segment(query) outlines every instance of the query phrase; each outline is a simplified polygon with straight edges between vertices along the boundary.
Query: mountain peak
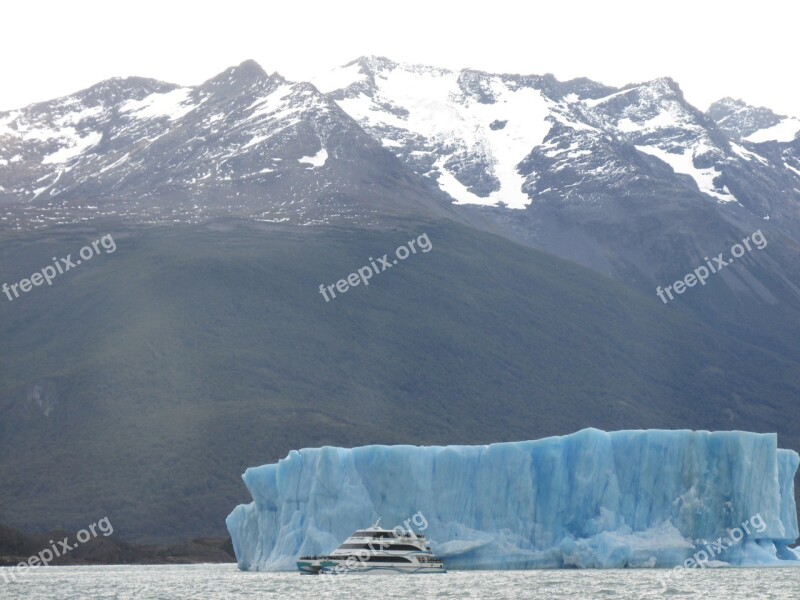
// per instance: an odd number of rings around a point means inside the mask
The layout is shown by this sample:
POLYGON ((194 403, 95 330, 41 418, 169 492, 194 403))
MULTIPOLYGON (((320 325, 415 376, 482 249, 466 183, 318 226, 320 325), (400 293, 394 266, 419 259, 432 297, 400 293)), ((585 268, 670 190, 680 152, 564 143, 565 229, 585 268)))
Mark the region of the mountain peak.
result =
POLYGON ((742 100, 728 96, 718 100, 713 103, 709 109, 709 112, 713 107, 726 108, 730 107, 738 109, 750 107, 742 100))
POLYGON ((711 119, 728 135, 736 139, 743 139, 758 131, 772 127, 780 123, 785 117, 776 114, 768 108, 752 106, 740 99, 734 99, 730 97, 725 97, 713 103, 705 113, 711 119))
POLYGON ((642 85, 651 89, 655 93, 660 96, 670 96, 674 95, 683 98, 683 92, 678 83, 672 78, 668 76, 662 76, 646 82, 642 85))
POLYGON ((349 63, 344 67, 355 65, 361 67, 362 71, 370 73, 382 70, 390 70, 397 67, 398 63, 386 57, 373 55, 365 55, 349 63))
POLYGON ((208 80, 204 85, 231 87, 239 87, 266 80, 271 76, 255 61, 250 59, 244 61, 238 65, 230 67, 208 80))
MULTIPOLYGON (((46 113, 61 105, 68 105, 81 102, 88 106, 106 105, 111 106, 131 99, 138 100, 152 93, 165 93, 180 87, 176 84, 164 82, 156 79, 135 76, 115 77, 103 80, 89 87, 61 97, 34 103, 24 107, 19 107, 16 111, 23 110, 29 110, 38 113, 46 113)), ((2 113, 15 111, 0 111, 2 113)))
POLYGON ((257 77, 263 77, 267 76, 267 72, 253 59, 248 59, 229 69, 232 73, 236 73, 240 76, 257 77))

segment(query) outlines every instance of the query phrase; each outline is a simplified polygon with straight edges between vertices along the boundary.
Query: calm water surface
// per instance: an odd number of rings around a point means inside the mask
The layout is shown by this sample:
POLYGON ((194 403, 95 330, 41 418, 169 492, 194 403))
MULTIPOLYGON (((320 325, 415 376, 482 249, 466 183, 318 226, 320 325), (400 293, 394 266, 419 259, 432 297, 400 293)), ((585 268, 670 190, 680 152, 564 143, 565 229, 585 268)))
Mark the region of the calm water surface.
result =
POLYGON ((127 566, 35 568, 19 576, 15 582, 6 583, 2 576, 8 569, 0 569, 0 599, 159 599, 325 599, 414 598, 493 599, 612 598, 629 599, 652 598, 700 599, 725 598, 799 600, 800 596, 800 568, 687 570, 682 579, 664 586, 659 582, 665 571, 647 570, 471 571, 451 572, 444 575, 398 575, 372 576, 351 574, 329 577, 302 576, 295 573, 247 573, 238 571, 234 565, 191 565, 187 566, 127 566))

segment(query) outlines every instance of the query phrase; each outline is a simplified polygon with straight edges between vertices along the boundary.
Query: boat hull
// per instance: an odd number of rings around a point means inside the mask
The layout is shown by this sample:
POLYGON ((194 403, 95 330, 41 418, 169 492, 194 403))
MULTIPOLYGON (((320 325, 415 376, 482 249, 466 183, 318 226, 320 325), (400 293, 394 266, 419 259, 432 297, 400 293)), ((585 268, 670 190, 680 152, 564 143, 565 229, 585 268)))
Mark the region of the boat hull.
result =
POLYGON ((417 564, 394 564, 372 565, 357 562, 355 565, 348 564, 346 560, 338 560, 322 559, 320 560, 298 560, 296 564, 301 574, 315 575, 358 574, 380 575, 389 574, 429 574, 446 573, 443 563, 417 564))

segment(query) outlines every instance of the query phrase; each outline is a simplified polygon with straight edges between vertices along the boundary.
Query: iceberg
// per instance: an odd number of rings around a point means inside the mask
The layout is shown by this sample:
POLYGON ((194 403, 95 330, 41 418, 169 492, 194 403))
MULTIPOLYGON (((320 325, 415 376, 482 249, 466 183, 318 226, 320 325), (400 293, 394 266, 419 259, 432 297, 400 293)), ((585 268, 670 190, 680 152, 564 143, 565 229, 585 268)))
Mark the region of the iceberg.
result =
POLYGON ((277 463, 247 469, 242 477, 254 502, 236 507, 226 519, 240 570, 294 570, 296 556, 327 554, 354 532, 381 518, 385 527, 423 524, 434 553, 444 559, 448 569, 490 569, 757 566, 770 565, 800 566, 800 552, 791 549, 799 535, 793 483, 800 459, 796 452, 777 448, 777 435, 734 431, 726 432, 649 430, 606 432, 588 428, 570 435, 529 441, 470 446, 367 446, 350 449, 329 447, 294 450, 277 463))

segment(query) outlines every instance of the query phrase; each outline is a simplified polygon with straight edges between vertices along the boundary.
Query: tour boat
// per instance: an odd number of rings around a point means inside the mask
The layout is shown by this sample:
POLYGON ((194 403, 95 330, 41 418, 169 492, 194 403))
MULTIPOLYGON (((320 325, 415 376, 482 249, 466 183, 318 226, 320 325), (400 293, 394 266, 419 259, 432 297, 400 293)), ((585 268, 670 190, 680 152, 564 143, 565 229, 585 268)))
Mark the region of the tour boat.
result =
POLYGON ((330 554, 323 556, 307 556, 297 559, 297 566, 302 574, 328 574, 361 573, 377 574, 390 573, 446 573, 442 560, 435 557, 425 536, 409 530, 401 532, 379 528, 379 519, 372 527, 354 532, 350 537, 330 554))

